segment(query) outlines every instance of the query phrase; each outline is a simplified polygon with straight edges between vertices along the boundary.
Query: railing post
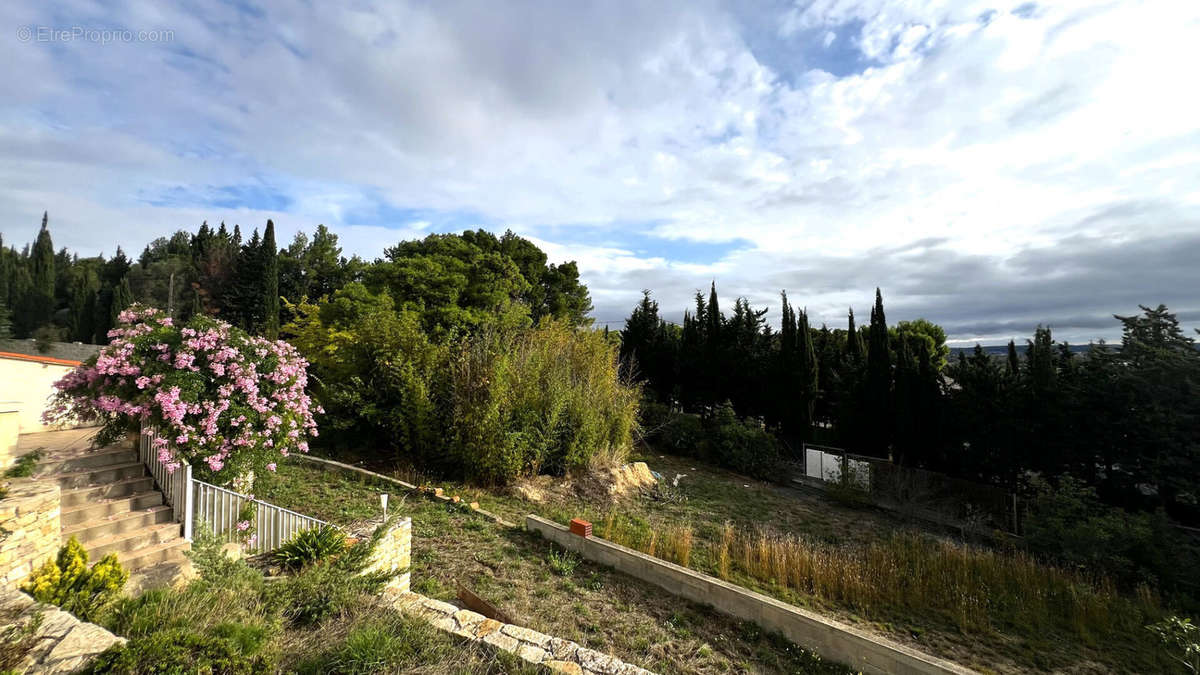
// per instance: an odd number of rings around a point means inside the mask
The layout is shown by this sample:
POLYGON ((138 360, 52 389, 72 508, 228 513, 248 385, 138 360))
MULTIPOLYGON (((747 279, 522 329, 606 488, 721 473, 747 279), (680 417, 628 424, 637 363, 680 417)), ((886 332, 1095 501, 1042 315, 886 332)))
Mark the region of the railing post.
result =
POLYGON ((186 540, 191 541, 193 533, 194 494, 195 490, 194 484, 192 478, 192 466, 189 464, 185 466, 183 479, 184 481, 184 491, 183 508, 184 512, 183 531, 183 535, 186 540))

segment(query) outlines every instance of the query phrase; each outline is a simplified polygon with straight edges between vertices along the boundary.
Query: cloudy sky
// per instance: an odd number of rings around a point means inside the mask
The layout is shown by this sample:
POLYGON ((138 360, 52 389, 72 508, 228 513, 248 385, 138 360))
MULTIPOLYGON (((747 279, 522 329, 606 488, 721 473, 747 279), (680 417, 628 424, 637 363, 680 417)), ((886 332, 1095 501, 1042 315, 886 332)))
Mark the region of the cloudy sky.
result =
POLYGON ((922 316, 942 324, 958 340, 994 342, 1028 335, 1039 322, 1074 342, 1115 335, 1113 313, 1135 313, 1138 303, 1170 305, 1188 326, 1200 326, 1200 59, 1200 3, 1163 0, 1076 3, 847 0, 804 2, 336 2, 259 4, 246 2, 98 3, 5 1, 0 20, 0 229, 9 243, 33 239, 43 210, 49 210, 55 242, 85 254, 137 251, 150 239, 206 220, 255 227, 273 217, 284 239, 323 222, 338 232, 347 251, 373 258, 396 240, 468 228, 511 229, 540 243, 554 260, 577 259, 594 297, 596 320, 618 327, 644 288, 652 289, 669 316, 677 318, 695 290, 715 279, 726 302, 741 294, 776 311, 781 288, 819 320, 841 326, 848 305, 865 315, 876 285, 882 287, 890 321, 922 316))

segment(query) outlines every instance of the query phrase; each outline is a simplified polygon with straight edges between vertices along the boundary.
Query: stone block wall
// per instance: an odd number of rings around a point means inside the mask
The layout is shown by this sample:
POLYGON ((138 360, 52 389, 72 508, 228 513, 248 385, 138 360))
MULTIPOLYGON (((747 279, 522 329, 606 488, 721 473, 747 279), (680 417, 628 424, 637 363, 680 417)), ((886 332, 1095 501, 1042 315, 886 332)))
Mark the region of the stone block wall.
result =
POLYGON ((18 440, 20 429, 20 410, 15 403, 0 402, 0 471, 6 469, 15 462, 17 455, 18 440))
POLYGON ((0 591, 17 588, 32 572, 46 560, 56 555, 61 543, 60 504, 60 487, 55 483, 18 479, 8 483, 8 496, 0 501, 0 591))
POLYGON ((384 535, 374 553, 372 560, 363 572, 390 571, 402 572, 390 581, 385 590, 402 593, 409 591, 410 581, 411 547, 412 521, 410 517, 395 522, 391 528, 384 535))
POLYGON ((91 663, 95 656, 112 646, 127 642, 99 626, 81 621, 69 613, 50 605, 37 603, 29 596, 19 591, 0 589, 0 631, 9 626, 26 627, 33 625, 36 617, 41 619, 32 635, 20 636, 18 644, 6 645, 12 647, 24 647, 21 662, 14 672, 57 674, 74 673, 91 663))

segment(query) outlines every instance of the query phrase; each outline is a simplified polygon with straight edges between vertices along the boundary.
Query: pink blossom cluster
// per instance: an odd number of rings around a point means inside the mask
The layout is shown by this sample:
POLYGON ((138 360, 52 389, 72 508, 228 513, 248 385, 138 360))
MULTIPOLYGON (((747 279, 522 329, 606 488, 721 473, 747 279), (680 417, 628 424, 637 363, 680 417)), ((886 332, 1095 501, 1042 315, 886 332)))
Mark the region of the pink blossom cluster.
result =
POLYGON ((158 458, 173 468, 184 462, 199 462, 214 474, 232 467, 241 473, 262 467, 274 472, 277 458, 296 450, 308 452, 308 439, 318 435, 313 413, 320 412, 307 395, 307 362, 287 342, 266 340, 207 317, 195 317, 181 328, 157 309, 135 306, 119 314, 119 325, 108 333, 111 340, 94 361, 82 365, 56 383, 58 393, 45 419, 53 422, 70 416, 103 420, 107 424, 154 424, 162 435, 154 441, 158 458))

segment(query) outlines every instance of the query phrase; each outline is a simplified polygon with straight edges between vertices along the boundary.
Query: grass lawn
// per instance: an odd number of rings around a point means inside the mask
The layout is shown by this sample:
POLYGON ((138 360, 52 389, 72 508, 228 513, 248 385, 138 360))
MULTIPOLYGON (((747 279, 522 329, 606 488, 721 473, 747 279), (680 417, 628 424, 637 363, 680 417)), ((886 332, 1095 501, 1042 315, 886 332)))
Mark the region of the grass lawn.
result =
MULTIPOLYGON (((730 619, 707 608, 669 595, 657 588, 564 553, 536 535, 499 526, 461 506, 444 504, 416 495, 402 496, 396 487, 295 461, 281 465, 275 478, 255 488, 261 499, 345 526, 379 516, 379 492, 391 493, 389 511, 413 517, 412 589, 437 599, 454 600, 460 582, 509 613, 516 623, 584 645, 660 673, 845 673, 844 667, 826 662, 778 637, 766 634, 755 625, 730 619)), ((487 507, 503 508, 519 523, 527 511, 509 498, 473 489, 466 502, 479 497, 487 507)))
MULTIPOLYGON (((531 627, 568 638, 661 672, 776 671, 799 672, 807 661, 795 661, 786 645, 754 634, 754 630, 628 578, 582 562, 569 576, 556 575, 549 561, 550 545, 525 533, 505 529, 414 495, 401 508, 414 519, 414 589, 435 597, 452 598, 459 580, 489 598, 531 627)), ((646 452, 631 459, 644 461, 670 481, 680 474, 679 488, 658 497, 629 499, 615 508, 568 497, 536 505, 506 491, 474 488, 442 482, 436 484, 518 524, 530 512, 564 523, 574 516, 591 520, 599 537, 612 527, 609 538, 646 551, 646 536, 691 526, 690 567, 720 576, 719 545, 728 523, 733 531, 752 534, 763 530, 800 536, 814 544, 841 550, 864 549, 906 533, 927 541, 930 532, 887 512, 857 506, 743 477, 688 459, 646 452)), ((807 607, 984 672, 1005 673, 1067 669, 1088 672, 1153 672, 1165 667, 1150 635, 1137 624, 1125 625, 1118 641, 1050 622, 1036 627, 992 621, 987 628, 967 630, 952 615, 892 604, 865 608, 822 598, 770 580, 765 582, 736 566, 726 567, 729 580, 802 607, 807 607)), ((395 492, 397 488, 374 486, 308 465, 289 464, 280 471, 285 480, 268 499, 341 524, 378 515, 378 491, 395 492)), ((1133 608, 1135 601, 1118 598, 1121 607, 1133 608)), ((1007 589, 1018 604, 1022 589, 1007 589)))

